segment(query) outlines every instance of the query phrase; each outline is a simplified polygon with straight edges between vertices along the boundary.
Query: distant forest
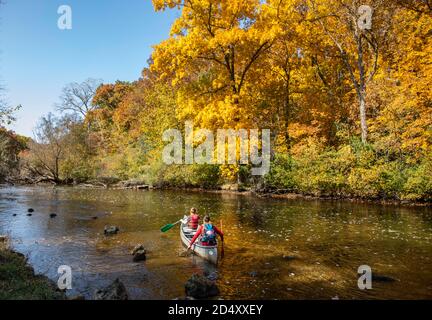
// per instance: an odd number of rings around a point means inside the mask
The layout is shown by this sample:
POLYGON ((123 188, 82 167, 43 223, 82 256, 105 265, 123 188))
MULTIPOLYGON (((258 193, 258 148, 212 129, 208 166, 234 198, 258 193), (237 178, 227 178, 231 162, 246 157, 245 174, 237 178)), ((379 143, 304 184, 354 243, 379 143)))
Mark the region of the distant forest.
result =
MULTIPOLYGON (((59 116, 50 113, 41 119, 31 139, 18 136, 4 128, 0 129, 0 179, 17 180, 29 182, 78 183, 99 180, 137 180, 160 187, 180 187, 221 188, 225 185, 233 185, 237 188, 279 193, 290 192, 314 195, 422 201, 432 201, 432 2, 428 0, 406 1, 384 0, 375 1, 339 0, 152 0, 155 10, 179 10, 179 16, 165 40, 156 45, 141 78, 133 82, 102 83, 93 79, 65 86, 57 107, 59 116), (183 130, 184 121, 193 121, 195 127, 216 130, 222 128, 252 128, 271 129, 272 163, 270 173, 262 177, 252 176, 249 165, 165 165, 161 159, 164 131, 171 128, 183 130), (372 9, 369 13, 359 8, 365 4, 372 9)), ((1 102, 0 117, 1 125, 13 120, 13 110, 1 102)))

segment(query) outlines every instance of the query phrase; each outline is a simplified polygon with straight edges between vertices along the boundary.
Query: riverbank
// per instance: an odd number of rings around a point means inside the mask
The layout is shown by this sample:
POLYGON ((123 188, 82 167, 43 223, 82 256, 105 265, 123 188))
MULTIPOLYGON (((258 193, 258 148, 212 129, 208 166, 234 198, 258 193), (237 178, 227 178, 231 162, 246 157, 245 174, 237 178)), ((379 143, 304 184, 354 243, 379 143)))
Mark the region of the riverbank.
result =
POLYGON ((46 277, 41 275, 35 275, 33 268, 27 264, 27 260, 25 256, 14 251, 9 248, 6 237, 0 236, 0 300, 61 300, 65 299, 65 295, 61 292, 57 290, 54 283, 46 277))
POLYGON ((248 190, 239 191, 237 190, 212 189, 196 188, 176 188, 168 187, 166 188, 159 188, 165 190, 180 190, 192 192, 199 192, 210 193, 227 194, 238 195, 253 196, 261 198, 278 199, 288 199, 292 200, 294 199, 316 201, 343 201, 355 203, 361 203, 402 206, 427 207, 432 206, 432 202, 425 202, 405 200, 385 199, 370 199, 357 197, 341 196, 333 196, 317 195, 303 194, 290 192, 276 191, 272 192, 248 190))
MULTIPOLYGON (((152 190, 177 190, 195 192, 225 194, 251 196, 262 198, 277 199, 294 199, 316 201, 343 201, 355 203, 359 203, 401 206, 426 207, 432 206, 432 201, 403 200, 387 198, 374 198, 358 197, 346 195, 324 195, 301 193, 297 193, 286 190, 255 190, 251 188, 240 188, 235 184, 222 186, 215 188, 186 187, 170 186, 154 186, 141 181, 130 180, 126 181, 122 181, 111 184, 104 181, 93 181, 89 183, 75 184, 64 184, 68 186, 81 188, 98 189, 127 190, 145 191, 152 190)), ((46 183, 39 183, 35 184, 9 181, 8 184, 21 186, 32 185, 47 185, 46 183)), ((48 184, 55 187, 55 184, 48 184)))
POLYGON ((111 185, 103 181, 92 184, 82 184, 77 186, 96 188, 105 188, 117 190, 127 189, 132 190, 179 190, 193 192, 200 192, 239 195, 254 196, 262 198, 281 199, 296 199, 316 201, 316 200, 327 201, 346 201, 356 203, 365 203, 387 205, 420 206, 432 206, 432 201, 405 200, 388 198, 359 197, 344 194, 334 195, 303 193, 293 192, 290 190, 274 189, 276 190, 259 190, 249 187, 239 186, 236 184, 227 184, 213 188, 191 187, 187 187, 171 186, 167 185, 163 186, 154 186, 145 182, 137 180, 130 180, 126 181, 121 181, 111 185))

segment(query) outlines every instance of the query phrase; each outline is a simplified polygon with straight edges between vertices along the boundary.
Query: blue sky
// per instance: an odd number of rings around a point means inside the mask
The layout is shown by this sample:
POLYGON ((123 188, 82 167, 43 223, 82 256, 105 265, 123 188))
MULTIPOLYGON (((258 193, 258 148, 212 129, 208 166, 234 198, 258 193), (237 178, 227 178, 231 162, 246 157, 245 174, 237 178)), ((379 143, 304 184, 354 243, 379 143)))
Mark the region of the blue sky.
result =
POLYGON ((146 65, 152 50, 151 46, 160 42, 168 37, 171 23, 180 15, 176 10, 155 13, 150 0, 6 0, 0 8, 0 82, 5 89, 5 97, 11 106, 20 104, 24 107, 17 113, 18 121, 9 127, 19 133, 32 137, 32 129, 41 116, 53 111, 63 86, 71 82, 81 82, 88 78, 101 79, 105 82, 113 82, 117 80, 135 80, 139 78, 141 71, 146 65), (60 16, 57 12, 60 5, 69 5, 72 9, 73 30, 61 30, 56 26, 60 16))

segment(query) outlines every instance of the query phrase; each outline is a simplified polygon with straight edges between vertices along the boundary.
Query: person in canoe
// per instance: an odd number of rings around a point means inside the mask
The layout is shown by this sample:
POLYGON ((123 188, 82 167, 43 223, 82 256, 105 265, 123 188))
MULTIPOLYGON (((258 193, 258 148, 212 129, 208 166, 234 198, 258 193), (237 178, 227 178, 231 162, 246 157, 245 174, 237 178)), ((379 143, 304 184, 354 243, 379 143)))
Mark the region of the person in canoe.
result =
POLYGON ((206 215, 204 218, 204 223, 200 226, 192 239, 188 248, 188 250, 190 249, 197 239, 197 238, 201 236, 201 245, 206 246, 212 246, 216 245, 216 238, 218 234, 221 238, 222 243, 224 239, 224 237, 223 232, 213 225, 211 221, 210 216, 206 215))
POLYGON ((199 224, 200 217, 196 208, 191 208, 190 210, 190 214, 188 218, 188 227, 193 230, 195 230, 198 228, 199 224))

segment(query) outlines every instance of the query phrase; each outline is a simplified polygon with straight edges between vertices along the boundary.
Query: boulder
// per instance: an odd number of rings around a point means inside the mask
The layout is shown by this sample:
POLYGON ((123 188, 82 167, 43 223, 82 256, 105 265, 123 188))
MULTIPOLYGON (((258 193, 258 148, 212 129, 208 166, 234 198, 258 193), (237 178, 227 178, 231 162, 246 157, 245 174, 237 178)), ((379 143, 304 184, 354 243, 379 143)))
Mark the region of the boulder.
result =
POLYGON ((201 275, 195 274, 185 283, 185 290, 186 296, 192 297, 196 299, 203 299, 219 295, 219 290, 214 282, 201 275))
POLYGON ((28 213, 27 216, 30 217, 33 215, 30 213, 28 213))
POLYGON ((51 215, 50 213, 50 218, 53 218, 57 217, 57 214, 53 213, 51 215))
POLYGON ((128 295, 125 287, 123 283, 118 279, 116 279, 112 284, 104 289, 98 290, 96 291, 94 296, 94 300, 128 300, 128 295))
POLYGON ((133 260, 134 262, 145 261, 146 259, 146 250, 143 245, 138 245, 132 250, 133 260))
POLYGON ((120 230, 118 227, 114 226, 105 226, 104 230, 104 234, 107 235, 113 235, 117 234, 120 230))
POLYGON ((33 208, 29 208, 28 211, 29 213, 33 213, 34 211, 34 209, 33 208))

